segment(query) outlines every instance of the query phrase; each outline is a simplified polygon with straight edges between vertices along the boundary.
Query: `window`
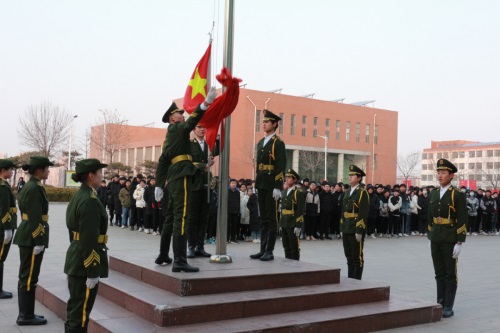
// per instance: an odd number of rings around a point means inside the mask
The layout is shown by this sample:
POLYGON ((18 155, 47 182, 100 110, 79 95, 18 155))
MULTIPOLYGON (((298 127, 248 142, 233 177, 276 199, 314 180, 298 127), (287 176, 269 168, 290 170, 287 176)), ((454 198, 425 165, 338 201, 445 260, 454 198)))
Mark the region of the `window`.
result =
POLYGON ((427 159, 427 153, 422 153, 422 159, 427 159))
POLYGON ((428 165, 428 170, 434 170, 434 164, 430 163, 428 165))
POLYGON ((462 170, 465 168, 465 163, 459 163, 459 169, 462 170))
POLYGON ((489 174, 487 174, 486 176, 485 174, 486 180, 486 181, 490 181, 489 182, 493 181, 493 175, 489 174))
POLYGON ((493 169, 493 162, 487 162, 486 165, 486 169, 493 169))
POLYGON ((327 118, 325 122, 326 129, 327 128, 329 128, 330 124, 330 119, 327 118))
POLYGON ((452 158, 458 158, 458 152, 452 152, 452 158))
POLYGON ((433 153, 428 153, 427 155, 428 159, 433 159, 433 153))
POLYGON ((336 140, 340 140, 340 132, 341 122, 340 120, 336 120, 336 140))
POLYGON ((366 124, 365 137, 365 143, 369 143, 370 141, 370 124, 366 124))
POLYGON ((460 158, 465 158, 465 152, 464 151, 460 151, 459 153, 458 151, 459 157, 460 158))
POLYGON ((306 130, 307 116, 302 116, 302 136, 305 137, 306 135, 306 130))
POLYGON ((374 162, 373 160, 374 165, 374 169, 377 169, 377 163, 378 165, 377 160, 377 154, 374 154, 374 162))
POLYGON ((487 157, 493 157, 493 150, 488 150, 486 151, 487 157))
POLYGON ((448 152, 444 152, 443 155, 443 156, 445 159, 449 159, 449 153, 448 152))
POLYGON ((329 130, 325 130, 325 136, 328 138, 330 138, 330 131, 329 130))
POLYGON ((475 163, 469 163, 468 165, 468 169, 474 169, 475 167, 475 163))
POLYGON ((422 164, 422 170, 427 170, 427 164, 422 164))
POLYGON ((482 157, 482 151, 476 151, 476 157, 482 157))
POLYGON ((422 175, 422 181, 427 181, 427 175, 422 175))
POLYGON ((442 157, 442 153, 437 153, 437 159, 441 159, 442 157))
POLYGON ((475 151, 469 151, 469 157, 475 157, 475 151))
POLYGON ((499 168, 500 170, 500 162, 494 162, 494 169, 498 170, 499 168))
POLYGON ((259 111, 256 112, 255 132, 260 132, 260 129, 262 125, 261 122, 260 118, 261 114, 261 112, 259 111))
POLYGON ((350 123, 348 120, 346 123, 346 141, 349 141, 350 139, 350 123))
POLYGON ((470 174, 469 176, 469 180, 475 180, 474 174, 470 174))
POLYGON ((293 113, 291 116, 291 128, 290 135, 294 135, 295 129, 295 116, 293 113))
POLYGON ((325 122, 325 135, 328 139, 330 136, 330 119, 327 118, 325 122))
POLYGON ((495 150, 494 153, 495 158, 496 157, 500 157, 500 150, 495 150))
POLYGON ((283 133, 284 115, 285 117, 284 113, 280 113, 279 116, 282 119, 279 122, 279 134, 282 135, 283 133))
POLYGON ((375 125, 374 128, 374 144, 378 144, 378 125, 375 125))
POLYGON ((479 162, 477 164, 476 162, 475 168, 478 170, 482 170, 482 164, 483 163, 479 162))
POLYGON ((318 130, 317 131, 318 123, 318 117, 314 117, 313 120, 313 126, 314 124, 313 133, 313 138, 317 138, 318 132, 317 134, 318 130))
POLYGON ((429 181, 433 181, 434 180, 433 177, 434 179, 433 175, 428 175, 427 180, 429 181))
POLYGON ((356 123, 356 134, 355 132, 356 138, 356 142, 358 142, 359 144, 360 140, 360 123, 356 123))

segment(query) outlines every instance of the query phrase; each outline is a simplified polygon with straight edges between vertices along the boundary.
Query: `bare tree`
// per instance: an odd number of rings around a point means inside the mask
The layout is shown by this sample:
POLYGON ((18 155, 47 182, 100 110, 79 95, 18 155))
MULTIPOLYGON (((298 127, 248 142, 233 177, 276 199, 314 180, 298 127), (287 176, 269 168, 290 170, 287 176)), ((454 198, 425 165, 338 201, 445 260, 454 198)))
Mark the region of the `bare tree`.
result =
POLYGON ((421 157, 420 152, 413 152, 406 155, 398 155, 397 162, 397 169, 400 175, 404 178, 407 184, 409 178, 413 176, 417 168, 421 161, 421 157))
POLYGON ((116 111, 101 110, 104 115, 104 123, 100 120, 96 125, 91 128, 90 139, 90 145, 99 152, 105 152, 105 157, 104 161, 108 164, 112 164, 114 154, 120 150, 126 148, 130 137, 129 130, 127 125, 128 121, 121 114, 116 111))
POLYGON ((302 170, 306 171, 310 171, 312 175, 312 179, 316 179, 316 174, 318 169, 324 166, 324 153, 315 151, 299 151, 299 161, 302 170))
POLYGON ((483 179, 485 179, 485 183, 490 184, 492 189, 497 189, 500 182, 500 175, 497 174, 498 170, 492 169, 481 169, 480 171, 479 169, 477 175, 482 176, 483 179))
POLYGON ((24 115, 19 118, 20 127, 17 131, 22 144, 40 152, 43 156, 50 157, 59 149, 62 144, 66 142, 72 117, 69 113, 64 110, 59 109, 59 107, 46 102, 38 106, 29 106, 24 115))
POLYGON ((154 175, 158 167, 158 161, 146 160, 140 165, 142 169, 143 167, 144 169, 145 176, 154 175))

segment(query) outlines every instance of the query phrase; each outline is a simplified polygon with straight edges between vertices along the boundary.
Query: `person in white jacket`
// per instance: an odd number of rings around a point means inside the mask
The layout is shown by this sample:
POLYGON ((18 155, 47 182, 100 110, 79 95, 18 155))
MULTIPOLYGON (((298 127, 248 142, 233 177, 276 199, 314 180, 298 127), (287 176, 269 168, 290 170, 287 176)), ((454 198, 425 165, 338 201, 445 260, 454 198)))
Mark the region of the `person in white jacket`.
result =
POLYGON ((390 213, 388 232, 388 238, 395 236, 400 237, 402 236, 401 227, 401 216, 400 209, 402 205, 402 200, 399 194, 400 194, 399 189, 394 189, 394 195, 389 198, 388 205, 390 213))
POLYGON ((252 240, 250 236, 249 225, 249 208, 248 210, 247 205, 249 198, 249 197, 246 190, 246 186, 241 185, 242 189, 240 189, 240 214, 241 216, 240 221, 240 225, 241 235, 240 239, 246 241, 250 241, 252 240))
MULTIPOLYGON (((133 194, 134 199, 136 200, 137 216, 137 230, 141 232, 144 231, 144 215, 145 211, 146 203, 144 199, 144 188, 146 184, 146 180, 141 180, 139 184, 133 194)), ((130 230, 134 231, 134 227, 132 224, 130 230)), ((151 232, 147 228, 146 233, 147 233, 151 232)))
MULTIPOLYGON (((415 190, 413 190, 410 195, 411 199, 410 201, 410 205, 411 221, 410 219, 411 225, 411 235, 419 235, 418 230, 418 213, 419 209, 421 209, 418 204, 418 195, 417 195, 415 190)), ((421 190, 419 190, 419 191, 421 195, 421 190)))

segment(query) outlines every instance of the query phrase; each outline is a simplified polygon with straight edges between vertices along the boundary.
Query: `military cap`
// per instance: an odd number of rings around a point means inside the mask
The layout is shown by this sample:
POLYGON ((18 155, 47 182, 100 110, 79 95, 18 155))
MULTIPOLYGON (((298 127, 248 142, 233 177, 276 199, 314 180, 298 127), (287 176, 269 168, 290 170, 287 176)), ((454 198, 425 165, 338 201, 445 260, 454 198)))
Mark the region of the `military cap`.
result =
POLYGON ((355 165, 350 165, 349 168, 349 175, 357 175, 362 177, 366 176, 366 175, 363 170, 362 170, 358 167, 355 165))
POLYGON ((285 175, 285 177, 291 177, 296 179, 297 181, 300 177, 297 173, 297 172, 290 168, 288 169, 287 170, 287 171, 285 175))
POLYGON ((454 164, 453 164, 449 161, 445 159, 439 159, 437 163, 437 170, 447 170, 452 173, 456 173, 458 170, 454 164))
POLYGON ((91 158, 89 159, 84 159, 76 162, 76 166, 75 171, 78 174, 85 174, 90 172, 94 172, 107 166, 107 164, 103 164, 97 159, 91 158))
POLYGON ((172 114, 176 112, 180 112, 182 113, 185 111, 183 110, 178 108, 175 102, 172 102, 172 103, 168 110, 167 110, 162 118, 162 122, 165 123, 169 123, 169 118, 172 114))
POLYGON ((17 168, 18 166, 14 164, 11 160, 7 159, 0 159, 0 169, 4 169, 17 168))
POLYGON ((54 166, 54 162, 53 164, 47 157, 41 156, 31 156, 28 165, 31 166, 39 167, 54 166))
POLYGON ((280 121, 281 119, 281 118, 270 111, 266 109, 264 109, 263 112, 264 116, 263 121, 274 121, 272 122, 280 121))

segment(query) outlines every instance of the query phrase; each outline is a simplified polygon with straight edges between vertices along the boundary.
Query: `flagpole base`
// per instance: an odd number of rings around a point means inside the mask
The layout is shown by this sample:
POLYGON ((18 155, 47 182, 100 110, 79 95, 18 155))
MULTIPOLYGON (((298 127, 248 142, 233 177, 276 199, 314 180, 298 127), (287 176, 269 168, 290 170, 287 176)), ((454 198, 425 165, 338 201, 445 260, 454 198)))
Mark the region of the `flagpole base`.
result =
POLYGON ((212 263, 224 264, 227 263, 232 263, 232 259, 231 256, 227 255, 212 255, 209 262, 212 263))

